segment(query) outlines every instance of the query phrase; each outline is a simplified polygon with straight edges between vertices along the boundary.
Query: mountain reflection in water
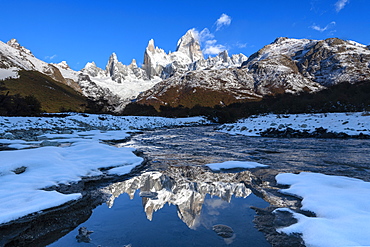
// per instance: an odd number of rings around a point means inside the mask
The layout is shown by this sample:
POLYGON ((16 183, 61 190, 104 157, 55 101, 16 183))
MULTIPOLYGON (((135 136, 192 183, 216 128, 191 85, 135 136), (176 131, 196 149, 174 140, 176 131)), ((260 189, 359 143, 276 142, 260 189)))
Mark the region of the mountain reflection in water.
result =
MULTIPOLYGON (((200 168, 192 167, 193 168, 183 167, 174 167, 164 172, 146 172, 141 175, 122 182, 115 183, 106 188, 105 192, 111 194, 110 198, 106 202, 108 207, 112 207, 116 198, 122 194, 127 193, 132 200, 136 191, 140 189, 140 195, 142 198, 142 204, 148 220, 152 220, 154 212, 164 207, 165 203, 176 205, 178 216, 190 229, 195 229, 201 224, 205 225, 201 220, 200 215, 208 193, 211 197, 218 196, 213 201, 207 200, 207 207, 215 210, 219 207, 223 207, 231 201, 232 196, 241 198, 245 198, 251 194, 251 190, 246 187, 243 183, 239 182, 241 177, 243 181, 250 180, 250 173, 246 171, 239 173, 212 173, 200 168)), ((218 214, 214 211, 210 211, 209 214, 218 214)))

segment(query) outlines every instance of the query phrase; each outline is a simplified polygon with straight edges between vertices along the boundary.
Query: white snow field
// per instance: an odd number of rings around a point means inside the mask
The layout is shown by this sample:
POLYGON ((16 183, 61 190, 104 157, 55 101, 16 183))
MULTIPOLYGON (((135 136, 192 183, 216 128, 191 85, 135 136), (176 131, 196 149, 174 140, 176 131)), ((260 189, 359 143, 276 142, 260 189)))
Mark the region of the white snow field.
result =
POLYGON ((61 205, 68 202, 81 198, 81 194, 77 193, 71 194, 63 194, 56 191, 47 191, 43 189, 60 184, 71 184, 79 181, 84 177, 90 177, 108 174, 124 175, 130 172, 135 167, 141 164, 143 159, 133 154, 134 149, 110 145, 101 141, 116 140, 121 140, 129 136, 128 132, 133 132, 143 129, 151 129, 161 127, 185 126, 208 123, 202 118, 198 117, 194 118, 172 119, 153 117, 119 117, 107 115, 90 115, 74 113, 67 117, 0 117, 0 146, 17 149, 0 151, 0 224, 8 222, 30 214, 61 205), (10 130, 29 130, 31 129, 40 129, 35 131, 39 134, 35 140, 17 140, 10 130))
POLYGON ((303 172, 299 174, 284 173, 276 175, 276 179, 279 184, 290 185, 290 188, 281 190, 282 193, 298 196, 302 199, 302 209, 316 213, 316 217, 308 217, 302 214, 296 213, 287 208, 278 210, 291 211, 298 222, 290 226, 280 229, 280 231, 288 234, 293 233, 302 233, 302 237, 307 246, 330 247, 357 246, 370 246, 370 230, 369 226, 370 218, 370 183, 357 179, 340 176, 334 176, 315 173, 303 172))
POLYGON ((246 161, 225 161, 227 162, 219 163, 213 163, 205 165, 208 166, 212 171, 216 171, 233 169, 240 168, 249 169, 259 167, 267 167, 267 165, 264 165, 256 162, 246 161))
POLYGON ((10 130, 25 129, 35 128, 49 129, 63 128, 81 130, 85 131, 87 129, 114 130, 121 130, 132 131, 146 129, 150 129, 175 126, 187 126, 197 124, 199 125, 209 123, 202 117, 178 118, 148 117, 134 116, 123 116, 101 115, 90 114, 68 113, 69 116, 63 117, 57 117, 59 114, 53 114, 54 117, 8 117, 0 116, 0 134, 10 130))
POLYGON ((254 116, 240 120, 235 123, 225 124, 220 127, 219 131, 231 134, 239 134, 249 136, 260 136, 260 133, 270 128, 275 128, 281 130, 283 130, 289 127, 296 130, 312 132, 317 128, 322 127, 332 132, 342 132, 349 135, 370 134, 370 113, 355 112, 357 113, 331 113, 309 114, 289 114, 279 115, 273 114, 254 116))

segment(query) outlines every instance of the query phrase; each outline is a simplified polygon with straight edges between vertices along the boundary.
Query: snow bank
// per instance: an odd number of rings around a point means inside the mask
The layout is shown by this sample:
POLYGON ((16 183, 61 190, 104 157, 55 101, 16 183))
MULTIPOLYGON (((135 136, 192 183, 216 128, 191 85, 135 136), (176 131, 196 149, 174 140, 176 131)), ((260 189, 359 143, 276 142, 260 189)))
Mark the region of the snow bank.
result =
POLYGON ((303 172, 299 174, 280 174, 276 176, 276 180, 280 184, 290 185, 290 188, 281 190, 282 193, 298 196, 302 199, 302 209, 314 212, 318 217, 308 217, 298 213, 293 212, 288 209, 278 209, 292 212, 294 217, 298 219, 297 223, 279 230, 285 233, 302 233, 306 246, 323 246, 327 247, 354 246, 370 246, 370 232, 369 228, 370 216, 370 183, 357 179, 339 176, 332 176, 316 173, 311 173, 303 172))
MULTIPOLYGON (((87 140, 82 138, 79 142, 75 142, 71 146, 61 147, 50 146, 16 151, 0 151, 0 158, 1 162, 0 171, 0 223, 4 223, 18 218, 23 216, 63 204, 69 201, 78 199, 82 196, 79 194, 71 194, 67 195, 54 191, 46 191, 42 189, 55 185, 62 184, 68 184, 79 181, 83 177, 88 177, 102 175, 101 168, 106 168, 117 167, 125 170, 118 173, 113 170, 109 170, 109 174, 115 174, 122 175, 130 172, 136 166, 141 164, 143 159, 132 154, 133 149, 127 148, 119 148, 100 143, 93 139, 87 140)), ((63 141, 70 141, 66 139, 63 141)))
POLYGON ((18 69, 13 67, 14 68, 10 68, 6 69, 0 68, 0 81, 3 80, 11 78, 14 79, 19 78, 18 69))
POLYGON ((142 163, 143 159, 134 155, 132 148, 112 146, 102 141, 121 140, 129 136, 128 132, 137 131, 143 129, 201 124, 207 122, 202 118, 170 119, 155 117, 121 117, 106 115, 71 114, 67 117, 0 117, 0 143, 0 147, 14 148, 19 150, 0 151, 0 224, 8 222, 30 214, 61 205, 68 202, 81 198, 81 194, 77 193, 71 194, 63 194, 56 191, 48 191, 44 189, 55 185, 76 183, 84 178, 106 174, 113 175, 123 175, 131 172, 134 168, 142 163), (37 129, 33 131, 37 136, 31 140, 18 140, 19 136, 8 131, 37 129))
POLYGON ((206 166, 210 168, 213 171, 219 171, 222 169, 226 170, 229 169, 243 168, 248 169, 259 167, 267 167, 267 165, 264 165, 256 162, 244 161, 225 161, 227 162, 219 163, 215 163, 207 164, 206 166))
POLYGON ((61 114, 53 114, 54 117, 8 117, 0 116, 0 133, 6 131, 17 129, 28 129, 33 128, 40 129, 38 128, 47 129, 64 129, 62 128, 84 130, 89 129, 112 130, 125 130, 130 131, 146 129, 151 129, 164 127, 181 126, 198 125, 205 124, 209 122, 203 117, 177 118, 150 117, 132 116, 123 116, 101 115, 88 114, 68 113, 70 116, 62 117, 55 117, 61 114))
POLYGON ((262 116, 254 116, 240 120, 238 122, 231 124, 225 124, 220 127, 219 131, 231 134, 240 134, 250 136, 260 136, 260 133, 270 128, 275 128, 281 130, 283 130, 289 127, 296 130, 312 132, 317 128, 321 127, 333 132, 342 132, 351 135, 358 135, 361 133, 369 135, 370 133, 370 114, 366 114, 358 112, 356 113, 333 113, 311 114, 294 114, 280 115, 270 114, 262 116))

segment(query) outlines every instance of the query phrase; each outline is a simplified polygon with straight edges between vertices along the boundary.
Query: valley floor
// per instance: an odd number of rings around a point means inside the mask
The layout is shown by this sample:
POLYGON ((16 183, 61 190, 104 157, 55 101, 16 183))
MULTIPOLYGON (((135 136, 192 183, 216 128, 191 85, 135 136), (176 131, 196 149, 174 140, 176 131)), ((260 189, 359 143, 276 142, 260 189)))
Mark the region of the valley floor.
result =
MULTIPOLYGON (((128 139, 132 134, 145 130, 210 124, 203 118, 170 119, 155 117, 120 117, 105 115, 91 115, 71 113, 66 116, 53 115, 49 117, 0 117, 0 224, 8 224, 27 215, 40 214, 45 210, 80 199, 83 195, 79 193, 63 193, 57 188, 62 184, 68 186, 83 180, 104 179, 128 174, 145 162, 143 158, 136 156, 133 148, 116 146, 112 144, 128 139)), ((298 222, 286 227, 281 227, 278 231, 286 233, 300 233, 308 246, 351 246, 370 245, 370 235, 366 226, 370 218, 370 200, 362 195, 370 193, 370 187, 367 174, 360 179, 309 172, 302 172, 300 174, 280 173, 275 179, 279 184, 291 186, 279 192, 303 199, 301 210, 312 213, 317 217, 309 217, 298 210, 294 212, 286 206, 276 209, 275 213, 286 211, 291 212, 298 222)), ((240 134, 248 136, 258 136, 272 127, 280 131, 290 128, 297 131, 314 132, 320 127, 328 132, 344 133, 349 136, 370 135, 370 113, 328 113, 322 114, 275 115, 257 116, 238 121, 237 123, 218 126, 217 130, 231 134, 240 134)), ((256 167, 255 164, 240 162, 229 162, 208 165, 217 169, 229 169, 241 167, 245 169, 256 167)), ((362 168, 362 173, 368 174, 367 168, 362 168)), ((364 157, 365 162, 370 158, 364 157)))

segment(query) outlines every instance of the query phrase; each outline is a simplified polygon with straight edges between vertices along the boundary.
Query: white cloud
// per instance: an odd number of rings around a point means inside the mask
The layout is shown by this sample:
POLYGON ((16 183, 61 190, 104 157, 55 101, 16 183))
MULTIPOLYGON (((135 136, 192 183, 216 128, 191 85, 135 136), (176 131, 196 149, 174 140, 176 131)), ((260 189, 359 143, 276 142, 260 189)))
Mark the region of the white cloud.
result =
POLYGON ((328 24, 324 27, 321 27, 315 24, 314 24, 309 28, 311 28, 317 31, 322 32, 323 32, 335 26, 336 24, 336 22, 332 21, 332 22, 328 24))
POLYGON ((45 59, 50 60, 52 60, 58 56, 55 54, 51 56, 45 56, 45 59))
POLYGON ((225 14, 222 14, 220 18, 217 20, 215 24, 216 24, 216 31, 220 30, 223 26, 229 26, 231 23, 231 17, 225 14))
POLYGON ((226 48, 224 45, 218 44, 217 45, 217 40, 213 39, 214 40, 207 40, 205 43, 205 48, 203 49, 203 53, 206 55, 217 55, 221 52, 227 49, 226 48))
POLYGON ((248 44, 246 43, 240 43, 238 42, 234 45, 238 48, 243 48, 247 47, 248 44))
POLYGON ((214 38, 214 34, 211 33, 208 28, 204 28, 201 32, 196 32, 200 41, 200 42, 204 42, 210 39, 213 39, 214 38))
POLYGON ((207 46, 206 44, 206 48, 203 51, 204 54, 207 55, 218 55, 218 54, 226 49, 226 47, 220 44, 214 44, 216 45, 211 45, 207 46))
POLYGON ((202 47, 204 47, 204 49, 202 51, 204 55, 217 55, 221 52, 225 50, 226 48, 224 45, 218 44, 216 39, 214 39, 215 35, 214 34, 210 32, 208 28, 204 28, 201 32, 194 30, 194 32, 197 36, 200 42, 202 47))
POLYGON ((350 0, 338 0, 335 4, 335 8, 337 13, 338 12, 344 8, 345 6, 349 1, 350 0))
POLYGON ((208 40, 204 42, 206 43, 205 44, 209 46, 214 45, 217 43, 217 40, 208 40))

